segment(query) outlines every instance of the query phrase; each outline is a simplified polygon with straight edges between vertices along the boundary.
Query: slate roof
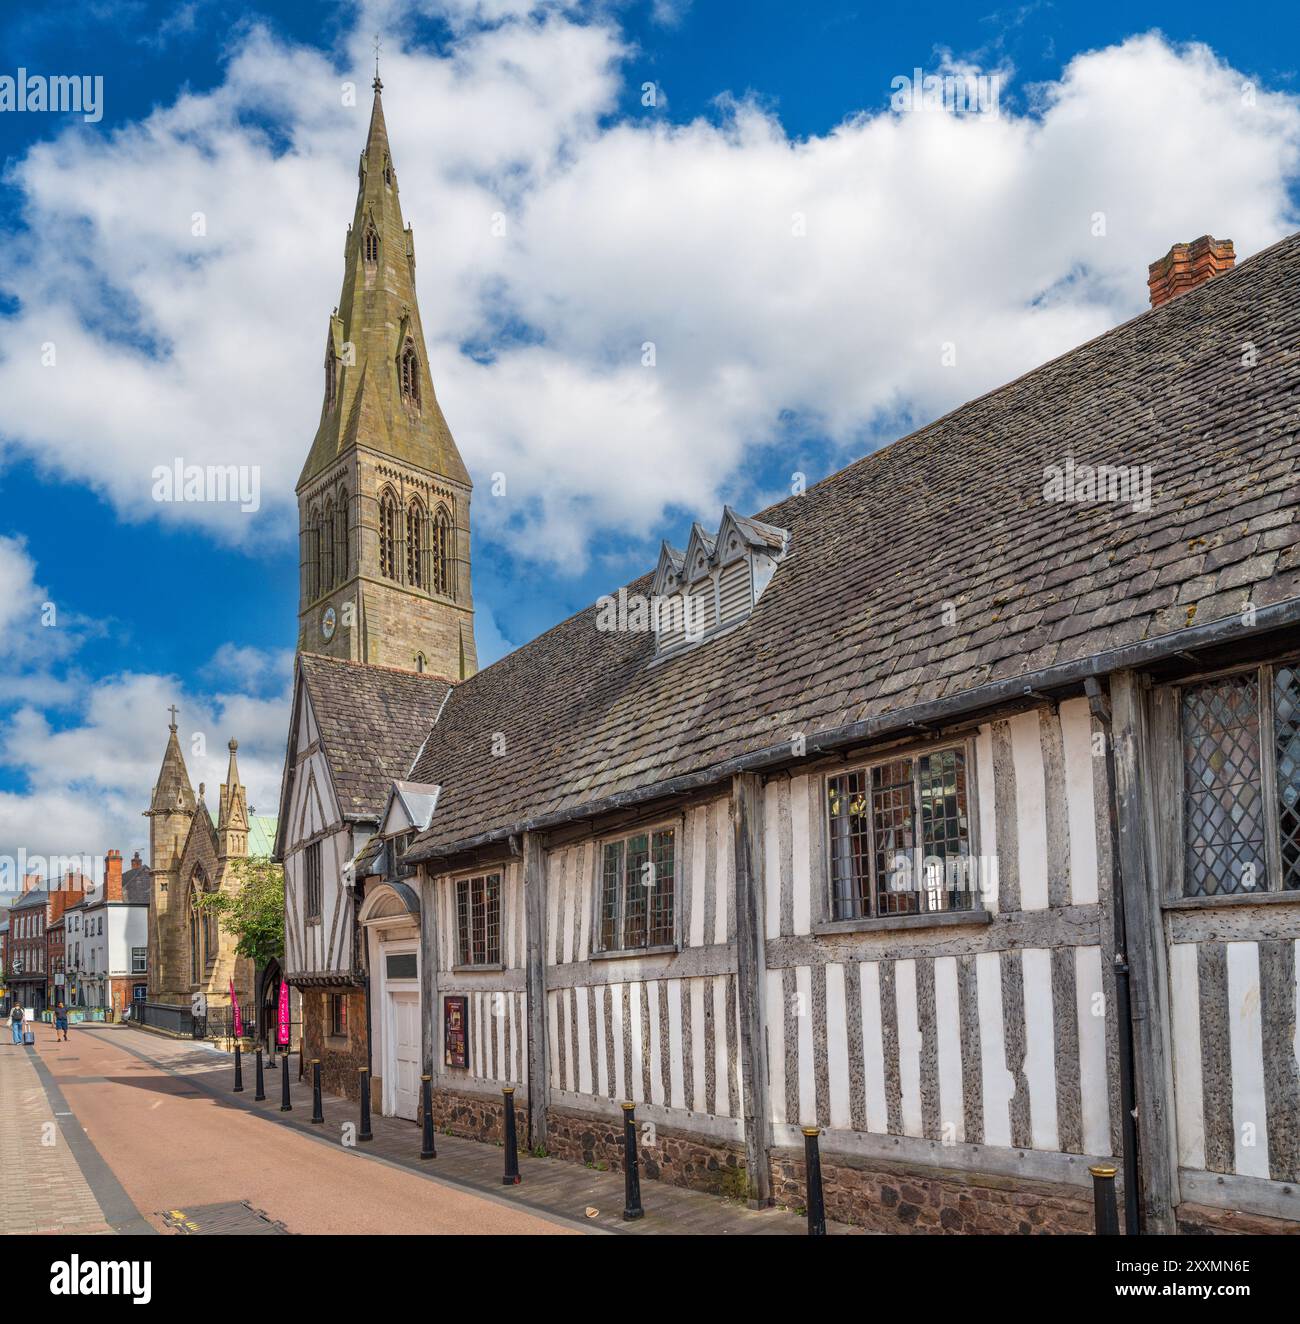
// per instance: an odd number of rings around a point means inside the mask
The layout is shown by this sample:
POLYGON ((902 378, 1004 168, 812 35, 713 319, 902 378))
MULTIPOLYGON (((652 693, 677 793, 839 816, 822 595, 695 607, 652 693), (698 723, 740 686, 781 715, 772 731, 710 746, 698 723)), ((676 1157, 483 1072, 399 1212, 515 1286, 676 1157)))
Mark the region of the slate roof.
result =
POLYGON ((378 821, 385 807, 392 782, 405 778, 452 683, 441 677, 304 653, 298 659, 332 772, 343 816, 349 820, 378 821))
MULTIPOLYGON (((1259 607, 1300 597, 1300 491, 1295 403, 1300 384, 1300 238, 1299 234, 889 445, 757 517, 790 532, 789 552, 745 625, 654 666, 650 635, 601 633, 591 606, 455 688, 409 777, 443 786, 434 820, 410 852, 420 856, 725 763, 792 739, 902 712, 919 705, 1238 614, 1247 598, 1259 607), (1045 501, 1047 467, 1075 463, 1151 466, 1151 506, 1045 501), (493 756, 495 732, 505 735, 506 755, 493 756), (1242 366, 1245 345, 1256 347, 1256 365, 1242 366), (955 624, 944 625, 944 604, 955 607, 955 624)), ((627 587, 648 593, 648 574, 627 587)))
POLYGON ((47 904, 49 900, 49 891, 45 888, 33 887, 26 892, 16 896, 10 904, 10 911, 31 908, 47 904))
POLYGON ((122 878, 123 898, 128 904, 145 905, 149 904, 152 879, 150 867, 142 866, 125 871, 122 878))

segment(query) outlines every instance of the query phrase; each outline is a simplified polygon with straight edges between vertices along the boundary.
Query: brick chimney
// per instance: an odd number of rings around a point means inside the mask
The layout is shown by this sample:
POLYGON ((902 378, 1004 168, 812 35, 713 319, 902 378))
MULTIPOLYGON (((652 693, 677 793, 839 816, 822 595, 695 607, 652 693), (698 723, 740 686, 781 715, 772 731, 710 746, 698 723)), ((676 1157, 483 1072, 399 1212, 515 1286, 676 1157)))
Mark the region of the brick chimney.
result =
POLYGON ((1232 268, 1235 263, 1235 252, 1232 240, 1217 240, 1208 234, 1188 243, 1176 243, 1163 258, 1149 266, 1149 286, 1151 307, 1158 307, 1181 294, 1232 268))
POLYGON ((24 875, 22 890, 24 894, 41 884, 43 880, 41 874, 32 873, 24 875))
POLYGON ((120 850, 110 850, 106 853, 104 880, 104 900, 110 902, 119 902, 123 900, 122 885, 122 856, 120 850))

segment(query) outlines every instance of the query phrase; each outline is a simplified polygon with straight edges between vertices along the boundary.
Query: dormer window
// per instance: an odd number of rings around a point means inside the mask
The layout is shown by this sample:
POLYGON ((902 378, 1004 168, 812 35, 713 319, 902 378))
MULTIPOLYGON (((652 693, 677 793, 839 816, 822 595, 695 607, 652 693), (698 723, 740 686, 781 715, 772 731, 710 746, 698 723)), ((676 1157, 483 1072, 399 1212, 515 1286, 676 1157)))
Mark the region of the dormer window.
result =
POLYGON ((400 387, 403 400, 417 410, 420 406, 420 386, 418 357, 412 340, 408 339, 403 348, 400 359, 400 387))
POLYGON ((700 524, 694 525, 685 553, 663 543, 653 588, 653 620, 657 656, 675 653, 743 622, 748 617, 786 552, 789 534, 781 528, 739 516, 727 506, 717 536, 710 535, 700 524))
POLYGON ((379 257, 379 235, 374 225, 371 221, 366 228, 363 239, 363 255, 366 265, 376 265, 379 257))

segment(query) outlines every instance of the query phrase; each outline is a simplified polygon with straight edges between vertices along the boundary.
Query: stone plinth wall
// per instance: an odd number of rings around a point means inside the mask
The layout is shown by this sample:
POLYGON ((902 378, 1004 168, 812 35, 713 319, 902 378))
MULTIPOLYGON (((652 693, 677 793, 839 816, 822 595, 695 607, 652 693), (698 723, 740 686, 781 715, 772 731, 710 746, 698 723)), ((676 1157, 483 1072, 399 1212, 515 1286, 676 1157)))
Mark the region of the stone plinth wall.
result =
MULTIPOLYGON (((1060 1233, 1093 1234, 1094 1224, 1091 1190, 1082 1187, 946 1169, 926 1169, 823 1152, 821 1156, 826 1217, 884 1233, 1025 1234, 1060 1233)), ((771 1153, 773 1198, 779 1203, 795 1208, 805 1207, 805 1184, 803 1151, 779 1151, 771 1153)))
POLYGON ((359 1101, 360 1097, 359 1068, 367 1066, 367 1048, 364 992, 360 989, 328 989, 302 988, 302 1029, 305 1066, 304 1077, 309 1083, 312 1058, 321 1059, 322 1091, 359 1101), (347 997, 347 1036, 342 1038, 330 1035, 329 997, 333 993, 341 993, 347 997))
MULTIPOLYGON (((743 1198, 748 1191, 743 1148, 723 1141, 707 1139, 638 1119, 637 1124, 639 1166, 642 1177, 721 1195, 743 1198)), ((607 1117, 552 1108, 547 1117, 547 1151, 555 1157, 617 1172, 623 1169, 623 1118, 607 1117)))
MULTIPOLYGON (((472 1094, 436 1087, 431 1091, 435 1131, 492 1143, 504 1143, 504 1103, 501 1096, 472 1094)), ((516 1132, 518 1147, 521 1153, 527 1149, 528 1113, 525 1094, 517 1090, 515 1096, 516 1132)))

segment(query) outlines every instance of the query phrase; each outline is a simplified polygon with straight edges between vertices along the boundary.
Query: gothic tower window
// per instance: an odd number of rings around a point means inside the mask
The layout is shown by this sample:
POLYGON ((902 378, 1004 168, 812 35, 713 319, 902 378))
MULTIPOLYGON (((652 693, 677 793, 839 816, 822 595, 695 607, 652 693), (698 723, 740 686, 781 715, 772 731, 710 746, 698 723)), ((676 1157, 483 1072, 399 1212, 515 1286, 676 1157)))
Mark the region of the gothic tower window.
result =
POLYGON ((320 575, 320 513, 318 508, 313 507, 309 513, 306 534, 306 553, 307 598, 311 602, 321 594, 320 575))
POLYGON ((379 235, 372 221, 367 226, 364 233, 363 250, 364 262, 369 265, 373 265, 378 262, 379 252, 379 235))
POLYGON ((412 340, 408 338, 402 350, 400 361, 400 385, 402 399, 418 409, 420 404, 419 360, 412 340))
POLYGON ((391 490, 386 488, 381 495, 379 509, 379 550, 380 572, 382 576, 391 580, 397 580, 398 576, 396 557, 397 529, 397 501, 391 490))
POLYGON ((449 515, 445 507, 439 506, 433 521, 432 538, 432 591, 442 594, 451 594, 450 556, 451 528, 449 515))
POLYGON ((427 546, 427 520, 423 506, 418 498, 412 498, 407 511, 407 584, 426 589, 428 578, 426 566, 427 546))
POLYGON ((334 561, 336 580, 341 583, 347 579, 349 565, 348 542, 348 501, 346 489, 340 489, 335 508, 332 535, 334 542, 334 561))
POLYGON ((333 538, 334 510, 332 499, 327 499, 324 508, 320 539, 321 571, 321 587, 323 592, 329 591, 334 585, 335 580, 334 565, 334 542, 333 538))
POLYGON ((393 174, 390 159, 385 155, 383 166, 383 175, 385 184, 389 187, 392 187, 393 181, 393 174))
POLYGON ((327 349, 325 361, 325 374, 326 378, 325 391, 325 402, 327 410, 332 410, 336 401, 337 389, 337 361, 331 344, 327 349))
POLYGON ((200 899, 207 890, 206 877, 201 867, 196 867, 190 882, 190 957, 191 983, 202 983, 207 968, 215 959, 217 951, 215 937, 215 913, 201 906, 200 899))

